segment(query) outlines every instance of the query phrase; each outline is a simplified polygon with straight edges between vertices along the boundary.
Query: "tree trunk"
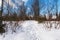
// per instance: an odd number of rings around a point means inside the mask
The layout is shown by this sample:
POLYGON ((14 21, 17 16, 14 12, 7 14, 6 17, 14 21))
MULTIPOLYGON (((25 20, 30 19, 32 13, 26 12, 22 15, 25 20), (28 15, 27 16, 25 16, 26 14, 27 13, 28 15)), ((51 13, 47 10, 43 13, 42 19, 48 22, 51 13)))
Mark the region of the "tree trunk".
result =
POLYGON ((2 24, 2 19, 3 7, 3 0, 2 1, 1 9, 0 18, 0 28, 2 24))
POLYGON ((0 18, 0 34, 4 33, 5 31, 3 27, 6 25, 2 24, 2 19, 3 7, 3 0, 2 0, 2 4, 1 7, 2 5, 1 9, 0 18))

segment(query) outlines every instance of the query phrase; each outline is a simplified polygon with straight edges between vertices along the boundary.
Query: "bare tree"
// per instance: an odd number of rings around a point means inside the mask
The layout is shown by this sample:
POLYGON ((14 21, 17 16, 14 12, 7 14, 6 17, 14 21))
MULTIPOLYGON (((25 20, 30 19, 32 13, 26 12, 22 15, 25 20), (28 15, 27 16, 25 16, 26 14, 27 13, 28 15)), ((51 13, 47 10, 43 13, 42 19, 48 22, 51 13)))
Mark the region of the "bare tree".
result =
POLYGON ((54 3, 50 2, 52 0, 48 0, 47 7, 47 11, 49 16, 49 20, 52 20, 52 13, 54 12, 52 12, 54 8, 54 3))
POLYGON ((56 9, 56 15, 57 19, 59 19, 58 16, 58 0, 54 0, 56 9))
POLYGON ((5 32, 4 27, 3 29, 4 25, 3 23, 2 25, 2 19, 3 7, 3 1, 5 0, 2 0, 2 4, 1 7, 2 5, 1 9, 0 18, 0 32, 1 34, 5 32))
POLYGON ((24 5, 24 1, 20 7, 20 16, 19 14, 20 18, 22 18, 24 20, 26 16, 26 6, 24 5))
POLYGON ((56 10, 56 14, 58 14, 58 0, 55 0, 56 10))
POLYGON ((8 11, 8 17, 9 15, 9 0, 8 1, 7 9, 8 11))
POLYGON ((34 0, 34 2, 32 6, 33 8, 34 14, 34 18, 37 19, 39 15, 39 0, 34 0))
POLYGON ((3 7, 3 0, 2 1, 1 9, 0 18, 0 24, 2 24, 2 19, 3 7))

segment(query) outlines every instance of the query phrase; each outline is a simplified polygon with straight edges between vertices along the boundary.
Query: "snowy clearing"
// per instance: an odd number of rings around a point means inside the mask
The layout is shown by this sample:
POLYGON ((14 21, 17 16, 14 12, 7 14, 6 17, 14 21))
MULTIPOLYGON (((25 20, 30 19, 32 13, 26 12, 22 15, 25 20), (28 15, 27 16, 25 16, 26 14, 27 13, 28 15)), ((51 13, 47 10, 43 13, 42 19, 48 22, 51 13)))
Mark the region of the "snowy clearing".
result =
POLYGON ((60 40, 60 28, 59 30, 60 26, 60 22, 55 21, 57 22, 53 21, 49 22, 47 21, 42 23, 38 23, 37 21, 30 20, 32 21, 17 21, 19 22, 13 21, 12 22, 8 21, 7 22, 5 21, 2 23, 7 25, 5 27, 6 32, 7 33, 5 33, 1 35, 0 36, 0 40, 60 40))

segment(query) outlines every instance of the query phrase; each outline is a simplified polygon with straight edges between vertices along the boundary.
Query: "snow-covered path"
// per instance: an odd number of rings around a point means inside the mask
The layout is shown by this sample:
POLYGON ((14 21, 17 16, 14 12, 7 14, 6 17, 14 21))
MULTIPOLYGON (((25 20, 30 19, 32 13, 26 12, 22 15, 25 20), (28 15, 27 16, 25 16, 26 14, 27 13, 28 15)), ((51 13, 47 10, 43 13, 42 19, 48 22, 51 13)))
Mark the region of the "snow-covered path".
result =
POLYGON ((43 25, 43 23, 38 23, 37 21, 24 21, 24 22, 18 22, 18 25, 14 25, 15 22, 14 22, 10 24, 10 22, 3 22, 6 23, 6 28, 5 28, 8 31, 2 35, 0 35, 0 40, 60 40, 60 29, 45 30, 45 25, 43 25), (15 30, 15 33, 14 30, 15 30), (6 28, 7 28, 7 29, 6 28))

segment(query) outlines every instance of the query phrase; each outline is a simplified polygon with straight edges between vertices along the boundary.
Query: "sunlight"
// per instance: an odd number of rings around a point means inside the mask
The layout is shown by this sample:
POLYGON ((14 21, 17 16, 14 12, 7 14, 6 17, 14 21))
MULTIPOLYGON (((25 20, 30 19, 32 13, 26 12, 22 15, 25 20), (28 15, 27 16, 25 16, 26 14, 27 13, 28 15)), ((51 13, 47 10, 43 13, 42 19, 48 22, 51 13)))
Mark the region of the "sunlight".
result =
POLYGON ((0 7, 1 5, 1 0, 0 1, 0 7))
POLYGON ((24 0, 22 1, 27 2, 29 0, 24 0))

